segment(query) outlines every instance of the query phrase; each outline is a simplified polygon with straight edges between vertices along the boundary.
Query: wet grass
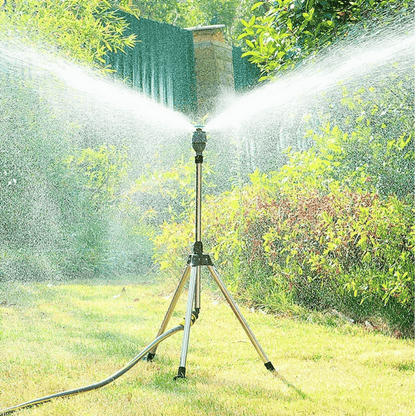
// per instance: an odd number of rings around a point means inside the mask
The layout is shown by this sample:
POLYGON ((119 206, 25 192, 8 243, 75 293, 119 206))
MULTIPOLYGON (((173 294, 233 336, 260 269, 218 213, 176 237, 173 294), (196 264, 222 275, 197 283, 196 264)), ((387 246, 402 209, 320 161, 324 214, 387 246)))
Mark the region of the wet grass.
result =
MULTIPOLYGON (((20 411, 21 415, 230 415, 355 415, 414 415, 414 341, 389 337, 340 321, 338 326, 299 322, 289 318, 275 317, 241 308, 243 313, 266 353, 279 371, 275 376, 267 371, 228 306, 204 289, 200 319, 192 329, 187 366, 187 379, 174 381, 179 363, 182 333, 176 334, 161 344, 154 362, 141 362, 122 377, 104 388, 65 399, 58 399, 35 408, 20 411)), ((170 301, 171 291, 159 284, 143 284, 134 280, 122 279, 109 282, 0 284, 0 339, 1 347, 0 370, 0 409, 53 393, 86 385, 103 379, 122 367, 154 338, 170 301)), ((171 327, 180 323, 184 314, 185 294, 172 318, 171 327)))

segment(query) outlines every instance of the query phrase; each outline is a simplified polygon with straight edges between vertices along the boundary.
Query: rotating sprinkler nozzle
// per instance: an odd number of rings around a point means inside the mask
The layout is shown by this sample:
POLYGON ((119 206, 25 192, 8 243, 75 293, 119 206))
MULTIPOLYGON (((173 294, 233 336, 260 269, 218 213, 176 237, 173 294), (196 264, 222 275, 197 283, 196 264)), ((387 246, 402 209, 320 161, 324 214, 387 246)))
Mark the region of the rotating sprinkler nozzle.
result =
POLYGON ((192 140, 192 146, 194 150, 198 156, 202 156, 202 154, 206 146, 207 138, 206 132, 202 130, 203 126, 195 126, 196 128, 195 132, 193 133, 192 140))

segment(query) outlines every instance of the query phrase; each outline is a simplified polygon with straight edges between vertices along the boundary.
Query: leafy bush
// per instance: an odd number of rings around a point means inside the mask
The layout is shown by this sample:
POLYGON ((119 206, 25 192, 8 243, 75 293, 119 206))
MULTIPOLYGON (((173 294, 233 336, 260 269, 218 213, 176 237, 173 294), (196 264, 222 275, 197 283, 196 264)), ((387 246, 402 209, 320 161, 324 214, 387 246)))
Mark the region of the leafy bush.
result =
POLYGON ((379 313, 386 304, 402 306, 407 310, 407 316, 389 317, 393 324, 411 324, 413 317, 414 291, 413 282, 414 268, 413 213, 411 207, 393 197, 381 201, 377 194, 359 193, 346 189, 336 190, 325 196, 313 191, 300 196, 296 201, 289 198, 274 201, 266 206, 266 217, 269 221, 269 232, 263 235, 265 255, 270 261, 277 279, 283 279, 288 291, 293 291, 295 301, 309 307, 323 309, 334 307, 356 319, 361 319, 360 312, 356 310, 359 304, 366 306, 374 314, 379 313), (343 298, 349 299, 351 294, 357 299, 356 305, 343 305, 343 298))

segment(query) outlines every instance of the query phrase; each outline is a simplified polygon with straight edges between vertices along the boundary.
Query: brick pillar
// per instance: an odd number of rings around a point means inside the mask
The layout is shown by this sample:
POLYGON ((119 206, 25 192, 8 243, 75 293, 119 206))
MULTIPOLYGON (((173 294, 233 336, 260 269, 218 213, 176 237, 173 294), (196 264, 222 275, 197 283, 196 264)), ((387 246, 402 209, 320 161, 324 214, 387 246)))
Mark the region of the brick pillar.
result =
POLYGON ((195 69, 197 89, 198 115, 196 116, 203 117, 218 110, 225 98, 235 93, 232 53, 232 47, 226 44, 223 36, 222 29, 225 25, 216 25, 214 26, 208 26, 189 28, 193 33, 195 60, 195 69))

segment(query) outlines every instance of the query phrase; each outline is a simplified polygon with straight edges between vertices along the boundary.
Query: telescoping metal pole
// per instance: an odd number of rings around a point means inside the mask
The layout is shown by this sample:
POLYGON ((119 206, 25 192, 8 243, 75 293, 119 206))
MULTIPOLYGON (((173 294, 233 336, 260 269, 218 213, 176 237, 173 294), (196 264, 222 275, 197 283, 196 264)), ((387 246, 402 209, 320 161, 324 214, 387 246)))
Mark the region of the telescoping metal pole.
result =
POLYGON ((203 152, 205 148, 207 140, 206 133, 199 126, 194 133, 192 139, 192 146, 196 153, 195 157, 196 171, 195 194, 196 203, 195 222, 195 241, 193 249, 193 254, 202 255, 203 251, 202 240, 201 212, 202 198, 202 174, 203 152))
MULTIPOLYGON (((195 160, 196 167, 195 190, 195 200, 196 204, 195 219, 195 241, 193 250, 193 254, 200 257, 203 253, 202 234, 202 219, 201 221, 202 213, 202 169, 203 157, 202 153, 205 148, 207 139, 206 134, 201 127, 198 126, 192 137, 192 146, 196 153, 195 160)), ((196 277, 195 300, 195 310, 198 314, 201 306, 201 267, 199 264, 196 268, 196 277)))
POLYGON ((192 318, 197 320, 201 305, 201 265, 204 257, 203 253, 201 215, 202 195, 202 174, 203 152, 205 148, 207 139, 206 133, 198 126, 192 137, 192 146, 196 153, 195 158, 196 169, 195 192, 195 201, 196 205, 195 218, 195 241, 193 247, 193 251, 190 257, 191 274, 184 328, 184 333, 181 352, 180 365, 178 371, 178 375, 174 378, 185 378, 186 367, 186 363, 192 318), (193 313, 192 310, 192 305, 196 306, 193 313))

